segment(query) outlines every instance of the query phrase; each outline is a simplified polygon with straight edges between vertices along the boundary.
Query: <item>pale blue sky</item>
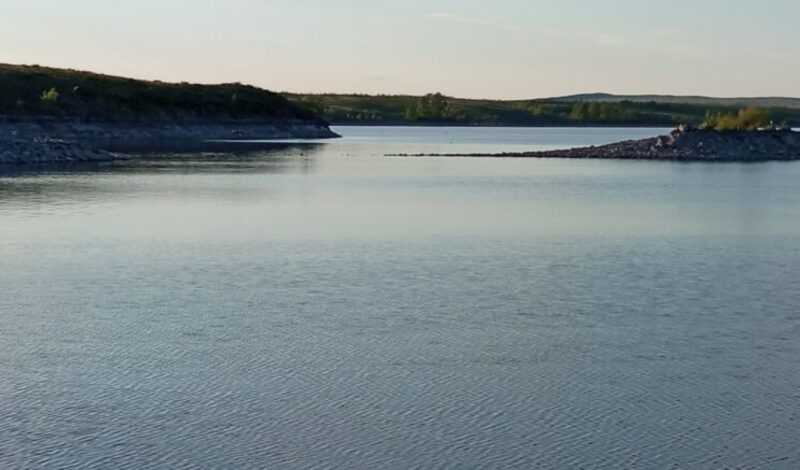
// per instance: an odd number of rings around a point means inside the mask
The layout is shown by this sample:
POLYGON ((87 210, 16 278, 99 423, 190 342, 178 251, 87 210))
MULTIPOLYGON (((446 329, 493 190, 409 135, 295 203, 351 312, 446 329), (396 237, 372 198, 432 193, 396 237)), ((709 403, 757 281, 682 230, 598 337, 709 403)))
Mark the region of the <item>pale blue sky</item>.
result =
POLYGON ((459 97, 530 98, 585 92, 703 94, 718 96, 800 96, 800 0, 407 0, 137 0, 0 0, 0 62, 37 64, 84 69, 136 77, 177 81, 220 82, 241 81, 277 90, 304 92, 415 93, 439 91, 459 97))

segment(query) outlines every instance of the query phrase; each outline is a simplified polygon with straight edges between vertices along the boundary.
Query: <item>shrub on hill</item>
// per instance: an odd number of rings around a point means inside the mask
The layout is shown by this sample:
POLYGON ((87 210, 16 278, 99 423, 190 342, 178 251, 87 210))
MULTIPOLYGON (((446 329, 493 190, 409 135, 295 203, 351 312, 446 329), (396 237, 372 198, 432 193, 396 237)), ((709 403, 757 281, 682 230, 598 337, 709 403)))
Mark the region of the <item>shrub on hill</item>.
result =
POLYGON ((768 113, 762 109, 755 107, 748 107, 740 110, 736 113, 708 113, 705 120, 701 126, 702 129, 706 129, 718 131, 749 130, 754 130, 770 126, 771 122, 768 113))

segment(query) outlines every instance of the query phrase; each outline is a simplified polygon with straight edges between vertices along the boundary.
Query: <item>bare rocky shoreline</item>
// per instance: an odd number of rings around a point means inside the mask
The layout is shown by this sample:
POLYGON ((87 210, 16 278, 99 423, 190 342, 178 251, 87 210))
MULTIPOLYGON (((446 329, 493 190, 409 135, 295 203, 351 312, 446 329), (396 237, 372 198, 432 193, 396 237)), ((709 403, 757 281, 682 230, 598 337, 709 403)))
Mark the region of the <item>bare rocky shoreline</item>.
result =
POLYGON ((751 162, 781 160, 800 160, 800 133, 788 130, 734 131, 718 131, 696 130, 681 126, 670 134, 646 139, 625 141, 606 145, 546 151, 514 152, 487 154, 397 154, 393 156, 458 156, 524 158, 613 159, 699 161, 734 162, 751 162))
POLYGON ((123 149, 144 147, 156 149, 163 145, 172 151, 184 147, 195 149, 204 142, 287 139, 319 139, 340 137, 323 121, 285 121, 236 120, 224 121, 203 121, 172 123, 123 122, 88 122, 38 118, 24 119, 0 118, 0 164, 56 163, 83 162, 103 162, 125 157, 123 149))

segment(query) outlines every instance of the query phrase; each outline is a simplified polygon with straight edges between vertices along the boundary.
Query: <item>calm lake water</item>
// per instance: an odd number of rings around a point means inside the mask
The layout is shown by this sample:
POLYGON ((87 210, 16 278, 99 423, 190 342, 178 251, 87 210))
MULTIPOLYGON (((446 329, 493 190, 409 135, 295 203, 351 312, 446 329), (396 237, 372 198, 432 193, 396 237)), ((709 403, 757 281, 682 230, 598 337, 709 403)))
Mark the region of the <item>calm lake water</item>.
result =
POLYGON ((498 151, 567 147, 656 135, 664 129, 549 129, 339 128, 346 138, 326 143, 293 143, 254 153, 158 155, 93 167, 0 173, 0 468, 399 468, 740 468, 797 469, 800 463, 800 163, 725 164, 514 159, 385 157, 389 153, 498 151))

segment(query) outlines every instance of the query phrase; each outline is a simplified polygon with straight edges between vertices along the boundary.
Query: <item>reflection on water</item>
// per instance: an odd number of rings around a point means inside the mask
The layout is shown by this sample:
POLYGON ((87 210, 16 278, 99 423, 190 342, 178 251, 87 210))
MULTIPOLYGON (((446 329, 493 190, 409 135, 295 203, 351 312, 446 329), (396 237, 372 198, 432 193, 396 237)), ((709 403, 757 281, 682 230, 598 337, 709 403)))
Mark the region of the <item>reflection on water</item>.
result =
POLYGON ((24 170, 0 174, 0 313, 0 468, 669 468, 796 468, 800 462, 797 445, 800 272, 800 163, 729 164, 449 158, 411 159, 383 157, 387 153, 503 150, 602 143, 661 130, 388 129, 343 128, 344 140, 279 145, 246 152, 139 154, 136 159, 85 167, 24 170))
MULTIPOLYGON (((28 165, 0 165, 0 178, 31 176, 37 177, 62 174, 69 175, 85 172, 115 172, 119 171, 136 172, 176 171, 184 173, 192 173, 206 171, 217 171, 222 172, 226 170, 255 172, 262 171, 291 171, 299 157, 306 157, 318 153, 323 144, 317 143, 242 142, 238 143, 219 143, 210 142, 197 144, 199 148, 190 152, 183 143, 174 151, 165 152, 163 149, 148 151, 126 148, 125 159, 114 162, 82 162, 51 164, 43 163, 28 165)), ((312 159, 304 159, 305 163, 310 163, 312 159)))
POLYGON ((319 151, 320 144, 308 143, 295 143, 291 144, 269 143, 245 149, 236 146, 226 146, 227 151, 180 152, 166 153, 160 152, 130 153, 128 158, 114 162, 57 164, 13 165, 0 166, 0 210, 4 202, 18 206, 31 204, 60 205, 72 203, 102 202, 121 194, 116 180, 122 175, 200 175, 205 173, 218 175, 241 173, 253 174, 272 173, 313 173, 314 153, 319 151))

